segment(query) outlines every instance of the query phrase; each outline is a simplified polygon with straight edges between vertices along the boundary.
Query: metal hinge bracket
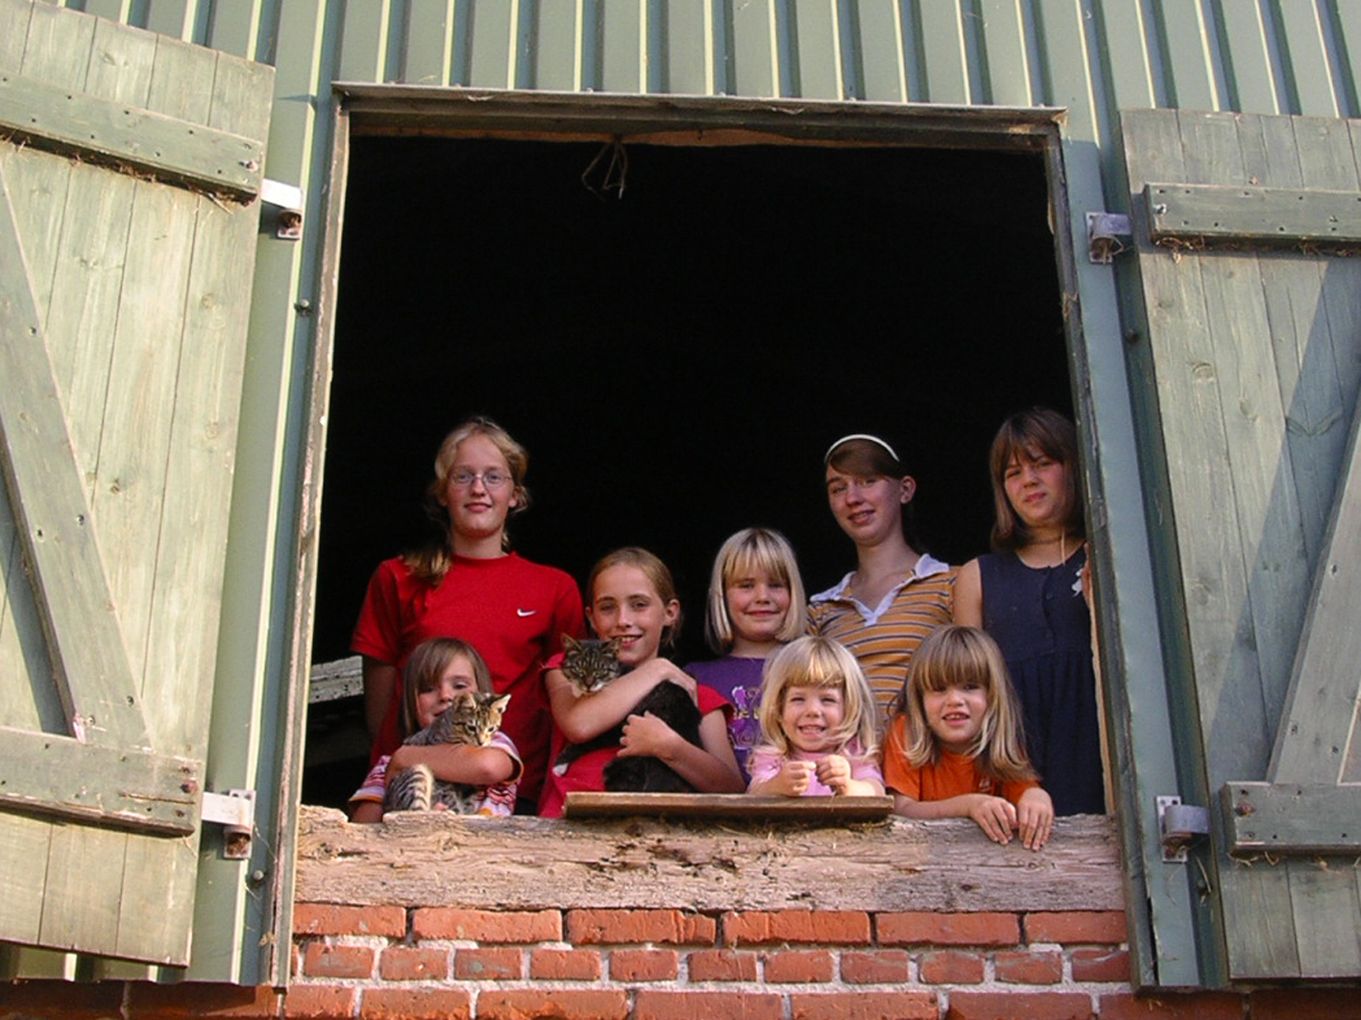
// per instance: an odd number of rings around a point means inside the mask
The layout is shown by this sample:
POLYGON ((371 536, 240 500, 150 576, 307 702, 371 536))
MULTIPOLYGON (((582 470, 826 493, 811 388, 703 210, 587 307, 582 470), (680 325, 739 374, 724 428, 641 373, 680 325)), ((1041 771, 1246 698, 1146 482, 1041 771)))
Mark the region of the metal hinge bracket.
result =
POLYGON ((201 816, 203 821, 224 825, 223 857, 232 860, 244 860, 250 857, 250 846, 254 825, 255 791, 246 789, 232 789, 224 793, 205 792, 202 799, 201 816))
POLYGON ((1130 218, 1127 214, 1100 212, 1087 212, 1086 217, 1090 261, 1095 264, 1109 265, 1113 262, 1114 256, 1132 249, 1132 230, 1130 218))
POLYGON ((267 178, 262 181, 260 194, 262 201, 273 209, 274 218, 275 236, 280 239, 291 240, 299 240, 302 235, 302 221, 303 195, 301 189, 295 186, 284 184, 267 178))
POLYGON ((1180 796, 1157 796, 1156 800, 1162 860, 1169 863, 1186 862, 1188 848, 1195 840, 1208 835, 1210 830, 1210 817, 1208 808, 1182 804, 1180 796))

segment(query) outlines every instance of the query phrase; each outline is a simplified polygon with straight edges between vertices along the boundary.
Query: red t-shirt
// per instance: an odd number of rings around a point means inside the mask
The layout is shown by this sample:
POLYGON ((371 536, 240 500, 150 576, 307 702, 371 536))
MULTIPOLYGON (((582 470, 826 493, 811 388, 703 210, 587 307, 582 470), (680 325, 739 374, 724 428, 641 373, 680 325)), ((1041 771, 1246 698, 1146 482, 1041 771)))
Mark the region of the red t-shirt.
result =
POLYGON ((906 717, 899 715, 892 721, 884 753, 884 779, 886 788, 918 801, 939 801, 966 794, 979 793, 1002 797, 1015 805, 1026 791, 1039 785, 1035 780, 1025 780, 1004 782, 993 779, 982 772, 975 759, 942 749, 938 761, 914 769, 908 762, 905 750, 906 717))
MULTIPOLYGON (((584 632, 582 602, 574 580, 563 571, 524 560, 513 554, 490 559, 455 557, 443 581, 435 588, 417 579, 398 557, 381 562, 371 579, 352 640, 351 651, 403 669, 413 648, 434 637, 455 637, 475 646, 489 667, 495 692, 512 694, 500 727, 520 749, 524 770, 519 789, 522 800, 536 801, 543 781, 552 723, 541 675, 544 661, 560 650, 562 634, 581 636, 584 632)), ((372 757, 391 753, 400 743, 399 727, 402 685, 400 676, 372 757)))
MULTIPOLYGON (((600 792, 604 790, 603 770, 619 753, 618 745, 590 751, 571 762, 565 774, 560 776, 553 773, 551 767, 566 740, 556 725, 552 727, 551 755, 539 805, 540 817, 561 817, 566 793, 576 791, 600 792)), ((732 710, 732 704, 719 693, 700 683, 697 688, 699 710, 702 717, 714 711, 723 711, 726 721, 732 710)), ((546 665, 545 670, 559 667, 561 659, 558 655, 546 665)))

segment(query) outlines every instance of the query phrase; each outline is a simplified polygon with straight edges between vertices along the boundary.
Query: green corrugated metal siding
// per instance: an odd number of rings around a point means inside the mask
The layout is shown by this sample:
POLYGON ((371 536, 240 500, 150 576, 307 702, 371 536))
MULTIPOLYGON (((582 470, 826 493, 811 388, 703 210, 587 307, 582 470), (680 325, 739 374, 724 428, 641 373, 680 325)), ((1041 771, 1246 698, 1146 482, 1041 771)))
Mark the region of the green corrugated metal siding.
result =
MULTIPOLYGON (((334 81, 634 94, 677 94, 1067 108, 1064 159, 1072 217, 1067 242, 1078 253, 1085 249, 1084 211, 1126 205, 1114 138, 1117 110, 1155 106, 1357 117, 1357 62, 1361 53, 1361 3, 1351 0, 587 0, 70 0, 66 5, 272 64, 279 72, 266 174, 305 191, 308 232, 302 244, 260 239, 238 464, 223 644, 219 657, 221 703, 214 706, 218 786, 256 787, 273 760, 287 759, 298 721, 275 721, 270 707, 286 703, 294 606, 291 602, 300 500, 317 495, 298 491, 309 409, 307 387, 316 323, 299 302, 317 303, 334 81)), ((1153 870, 1146 848, 1156 842, 1145 808, 1155 794, 1178 788, 1163 683, 1163 660, 1138 476, 1112 467, 1137 461, 1114 273, 1078 257, 1064 286, 1080 296, 1082 333, 1074 352, 1087 434, 1103 451, 1091 509, 1110 572, 1102 580, 1103 626, 1124 677, 1134 678, 1120 723, 1141 750, 1139 763, 1120 763, 1143 825, 1144 855, 1129 845, 1132 871, 1153 870)), ((1149 873, 1147 893, 1153 917, 1190 915, 1195 897, 1184 883, 1149 873)), ((257 933, 268 928, 235 881, 200 893, 200 910, 234 911, 257 933)), ((200 976, 259 978, 238 946, 221 945, 206 953, 200 976)), ((1159 981, 1194 983, 1197 964, 1159 940, 1159 981)))

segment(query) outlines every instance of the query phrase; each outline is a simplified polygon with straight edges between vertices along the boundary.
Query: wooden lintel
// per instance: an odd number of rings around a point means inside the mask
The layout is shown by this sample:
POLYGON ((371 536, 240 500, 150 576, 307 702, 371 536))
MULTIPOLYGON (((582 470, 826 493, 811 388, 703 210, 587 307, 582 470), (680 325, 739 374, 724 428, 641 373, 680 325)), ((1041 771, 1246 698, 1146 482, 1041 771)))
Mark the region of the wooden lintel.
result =
POLYGON ((1120 855, 1114 819, 1095 817, 1057 818, 1052 841, 1040 852, 994 844, 969 819, 919 823, 900 818, 857 824, 631 819, 576 821, 529 818, 489 819, 434 813, 400 813, 377 825, 350 824, 333 808, 302 807, 299 817, 296 897, 301 901, 366 905, 457 906, 488 909, 619 908, 688 908, 703 911, 768 909, 945 910, 957 911, 1118 910, 1124 907, 1120 855))
POLYGON ((197 761, 152 753, 80 743, 73 738, 0 727, 0 808, 88 822, 97 822, 135 831, 170 836, 191 835, 198 828, 204 767, 197 761))
POLYGON ((1196 184, 1145 183, 1143 198, 1153 241, 1243 242, 1270 245, 1353 245, 1361 243, 1361 192, 1196 184))
POLYGON ((632 817, 636 816, 719 820, 794 821, 809 824, 843 824, 884 820, 891 814, 894 802, 891 796, 824 797, 797 798, 738 794, 629 793, 577 791, 566 794, 564 817, 575 819, 632 817))
POLYGON ((1230 853, 1270 853, 1274 855, 1312 855, 1345 854, 1353 856, 1361 851, 1361 784, 1311 785, 1288 783, 1241 782, 1226 784, 1219 793, 1230 853))
POLYGON ((54 87, 17 76, 0 74, 0 132, 38 148, 72 155, 84 161, 108 164, 157 178, 178 181, 250 202, 259 192, 263 174, 263 145, 259 141, 95 96, 54 87))

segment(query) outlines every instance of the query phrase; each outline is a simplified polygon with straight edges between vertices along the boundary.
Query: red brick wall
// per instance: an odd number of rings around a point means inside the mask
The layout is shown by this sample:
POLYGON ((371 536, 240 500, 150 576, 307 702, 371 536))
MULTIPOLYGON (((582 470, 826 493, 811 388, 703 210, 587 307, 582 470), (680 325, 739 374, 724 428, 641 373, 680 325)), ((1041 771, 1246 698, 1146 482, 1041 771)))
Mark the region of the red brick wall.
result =
POLYGON ((0 1020, 23 1017, 162 1018, 209 1015, 227 1017, 499 1018, 613 1018, 617 1020, 850 1020, 880 1018, 1057 1018, 1241 1020, 1358 1016, 1355 993, 1347 990, 1287 990, 1135 998, 1129 989, 1124 917, 1120 912, 947 913, 778 910, 701 913, 661 909, 472 910, 448 907, 360 907, 301 903, 296 908, 292 984, 288 992, 195 985, 17 983, 0 991, 0 1020))

